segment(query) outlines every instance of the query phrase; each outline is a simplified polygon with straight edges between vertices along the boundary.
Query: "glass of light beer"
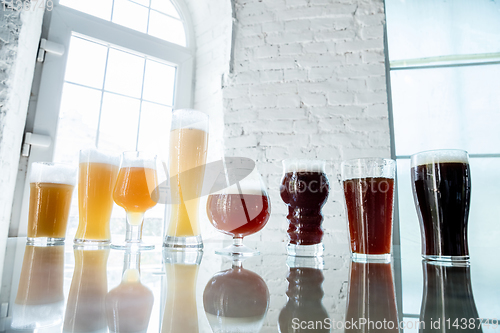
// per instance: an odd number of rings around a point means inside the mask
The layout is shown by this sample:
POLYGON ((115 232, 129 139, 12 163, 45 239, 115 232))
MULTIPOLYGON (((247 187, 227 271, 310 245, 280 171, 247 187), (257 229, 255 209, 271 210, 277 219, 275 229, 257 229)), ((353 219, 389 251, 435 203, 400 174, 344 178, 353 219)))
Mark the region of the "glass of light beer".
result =
POLYGON ((54 163, 45 163, 33 163, 31 167, 30 178, 30 194, 27 239, 28 244, 54 244, 64 242, 72 195, 76 181, 76 167, 69 165, 54 163))
POLYGON ((166 230, 166 236, 164 242, 164 247, 177 248, 189 248, 198 249, 203 247, 199 223, 199 200, 203 185, 208 144, 208 115, 199 111, 187 109, 173 111, 170 136, 169 167, 170 184, 172 201, 170 222, 166 230))
POLYGON ((465 261, 469 260, 467 233, 471 190, 471 178, 467 152, 462 150, 437 150, 418 153, 411 157, 411 174, 414 199, 420 221, 422 245, 422 255, 425 259, 443 261, 465 261))
POLYGON ((75 244, 84 245, 109 244, 111 239, 110 234, 110 221, 113 205, 113 193, 119 169, 120 157, 117 155, 111 155, 95 149, 80 150, 79 181, 78 195, 79 201, 79 225, 74 239, 75 244))
POLYGON ((113 248, 123 249, 133 247, 137 247, 141 249, 154 249, 154 244, 146 244, 142 242, 142 230, 144 219, 144 215, 147 210, 155 206, 158 200, 158 186, 156 166, 156 155, 145 152, 132 151, 123 153, 121 166, 113 193, 113 198, 116 204, 125 209, 127 218, 125 244, 112 244, 113 248))

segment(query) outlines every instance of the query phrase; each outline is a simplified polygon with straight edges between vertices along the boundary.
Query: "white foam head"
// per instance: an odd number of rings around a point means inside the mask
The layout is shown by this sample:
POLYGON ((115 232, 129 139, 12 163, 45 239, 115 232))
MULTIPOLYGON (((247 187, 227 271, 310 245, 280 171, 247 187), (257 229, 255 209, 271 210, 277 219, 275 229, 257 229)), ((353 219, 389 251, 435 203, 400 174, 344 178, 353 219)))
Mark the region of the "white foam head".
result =
POLYGON ((378 178, 380 177, 394 179, 396 170, 396 161, 391 159, 379 158, 357 158, 355 159, 346 160, 341 163, 341 171, 343 180, 363 178, 367 178, 371 177, 378 178))
POLYGON ((110 153, 101 150, 93 149, 86 149, 80 151, 80 160, 79 158, 80 163, 100 163, 113 165, 120 166, 120 157, 118 154, 110 153))
POLYGON ((171 131, 182 128, 195 129, 204 130, 202 131, 208 132, 209 118, 207 114, 193 109, 180 109, 173 111, 172 118, 171 131))
POLYGON ((49 183, 66 184, 74 186, 77 180, 77 167, 72 165, 66 164, 56 163, 36 162, 31 165, 30 179, 30 183, 49 183))
POLYGON ((288 159, 283 161, 283 169, 284 173, 295 172, 325 172, 326 165, 326 161, 322 160, 295 159, 288 159))
POLYGON ((122 155, 121 168, 130 167, 148 168, 156 170, 156 155, 151 153, 132 151, 134 152, 124 152, 122 155))
POLYGON ((463 163, 468 164, 468 155, 467 151, 461 150, 449 149, 451 150, 438 150, 426 151, 415 154, 411 156, 411 166, 413 167, 419 165, 426 165, 438 163, 463 163))

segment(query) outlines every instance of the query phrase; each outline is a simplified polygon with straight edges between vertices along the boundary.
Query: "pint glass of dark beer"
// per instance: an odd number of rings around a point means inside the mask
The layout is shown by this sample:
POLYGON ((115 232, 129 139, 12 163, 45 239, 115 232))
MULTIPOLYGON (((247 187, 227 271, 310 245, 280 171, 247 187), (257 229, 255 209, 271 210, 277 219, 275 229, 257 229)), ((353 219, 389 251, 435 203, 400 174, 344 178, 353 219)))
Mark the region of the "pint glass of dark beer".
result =
POLYGON ((469 257, 467 235, 468 216, 470 203, 471 183, 470 170, 467 152, 462 150, 438 150, 418 153, 411 157, 411 173, 414 198, 421 229, 422 245, 422 256, 428 260, 451 261, 467 261, 469 257))
POLYGON ((364 158, 344 161, 341 166, 349 235, 352 258, 359 261, 372 260, 390 261, 392 241, 393 210, 395 169, 396 165, 395 160, 379 158, 364 158))
POLYGON ((328 179, 325 173, 325 161, 317 160, 311 160, 291 159, 283 161, 284 174, 282 179, 280 191, 282 199, 288 207, 289 211, 287 218, 289 222, 288 235, 289 239, 288 250, 288 255, 301 256, 321 256, 323 253, 323 246, 322 242, 323 232, 321 225, 323 220, 323 216, 321 210, 328 197, 329 191, 329 184, 328 179))

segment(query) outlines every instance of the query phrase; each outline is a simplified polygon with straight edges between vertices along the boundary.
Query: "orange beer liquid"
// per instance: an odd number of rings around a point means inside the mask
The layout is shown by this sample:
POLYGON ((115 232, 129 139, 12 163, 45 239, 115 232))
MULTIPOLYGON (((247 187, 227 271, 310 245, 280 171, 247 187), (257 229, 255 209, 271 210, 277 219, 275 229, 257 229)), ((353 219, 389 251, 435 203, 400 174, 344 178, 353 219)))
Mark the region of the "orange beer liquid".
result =
POLYGON ((143 212, 155 206, 156 202, 153 200, 156 196, 157 177, 156 170, 150 168, 138 167, 126 167, 120 169, 113 195, 113 198, 116 204, 124 208, 128 212, 143 212), (149 190, 150 187, 152 191, 149 190))
POLYGON ((79 174, 79 224, 75 239, 96 240, 110 240, 110 229, 109 225, 113 204, 113 199, 112 194, 116 181, 119 168, 115 165, 103 163, 88 162, 80 163, 79 174))
POLYGON ((195 236, 200 234, 198 221, 199 211, 199 197, 201 193, 203 182, 207 152, 208 133, 199 129, 183 128, 171 131, 170 142, 170 171, 171 183, 171 193, 174 204, 172 205, 171 218, 168 230, 166 235, 180 237, 195 236), (178 177, 183 172, 200 166, 195 172, 190 172, 188 177, 178 177), (184 200, 184 197, 189 198, 189 200, 184 200))
POLYGON ((27 236, 31 238, 38 237, 61 238, 65 238, 66 230, 72 195, 74 187, 73 185, 53 183, 45 183, 30 183, 30 198, 27 236))

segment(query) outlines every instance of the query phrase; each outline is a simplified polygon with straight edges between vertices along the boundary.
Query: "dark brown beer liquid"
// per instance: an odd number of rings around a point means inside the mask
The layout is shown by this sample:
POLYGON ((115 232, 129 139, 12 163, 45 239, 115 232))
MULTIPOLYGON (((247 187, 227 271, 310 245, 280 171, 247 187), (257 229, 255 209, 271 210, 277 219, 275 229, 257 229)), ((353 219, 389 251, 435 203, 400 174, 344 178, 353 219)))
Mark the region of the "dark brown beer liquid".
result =
POLYGON ((302 245, 313 245, 321 242, 323 234, 323 230, 321 226, 323 219, 321 209, 327 199, 329 191, 329 183, 325 174, 321 172, 311 172, 290 172, 286 173, 283 179, 280 191, 282 200, 287 204, 289 211, 287 218, 289 222, 288 235, 291 244, 302 245))
POLYGON ((387 254, 391 252, 393 203, 394 179, 378 177, 374 178, 362 178, 350 179, 344 181, 344 191, 348 217, 351 246, 352 253, 367 254, 387 254))
POLYGON ((423 165, 419 165, 413 168, 411 173, 414 190, 414 197, 423 233, 422 243, 424 255, 459 256, 468 256, 467 229, 470 200, 471 183, 469 166, 467 163, 453 162, 423 165))

